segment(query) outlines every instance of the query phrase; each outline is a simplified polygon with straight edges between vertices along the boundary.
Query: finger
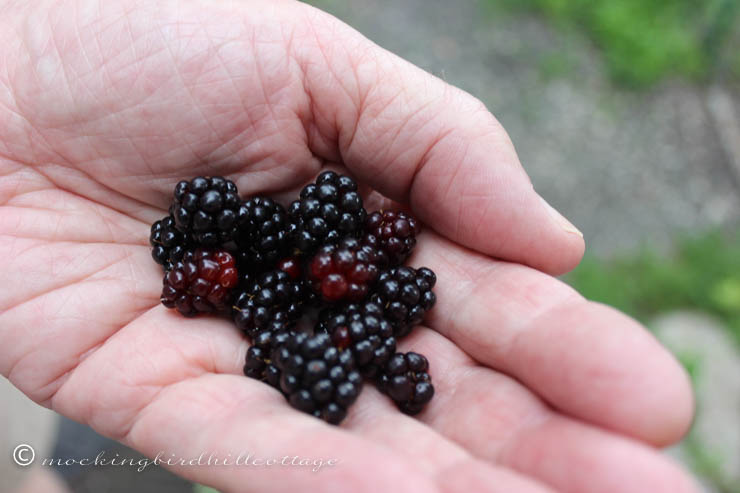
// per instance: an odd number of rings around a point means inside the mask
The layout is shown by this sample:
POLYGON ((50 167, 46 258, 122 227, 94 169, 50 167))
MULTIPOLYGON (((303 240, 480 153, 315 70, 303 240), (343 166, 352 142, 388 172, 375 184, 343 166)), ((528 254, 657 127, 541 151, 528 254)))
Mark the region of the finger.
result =
MULTIPOLYGON (((407 459, 416 462, 432 477, 439 483, 442 491, 465 493, 472 491, 491 493, 508 493, 514 491, 518 493, 545 493, 553 490, 540 483, 494 463, 480 460, 464 448, 445 437, 419 420, 400 413, 395 405, 386 396, 382 395, 368 382, 356 404, 351 409, 346 420, 342 423, 342 427, 358 433, 378 443, 384 444, 403 453, 407 459)), ((436 351, 427 355, 436 363, 436 351)), ((471 430, 470 426, 458 426, 458 428, 471 430)), ((461 406, 466 402, 459 402, 461 406)), ((436 402, 435 407, 440 408, 436 402)))
POLYGON ((629 318, 609 308, 585 301, 567 286, 548 276, 526 267, 494 261, 461 248, 430 233, 421 242, 413 264, 433 266, 438 275, 438 304, 431 313, 430 326, 448 337, 479 362, 509 374, 531 388, 556 408, 571 415, 658 445, 672 443, 683 435, 692 421, 693 403, 689 381, 683 368, 647 331, 629 318))
POLYGON ((564 493, 584 493, 594 491, 606 493, 650 493, 659 491, 684 492, 694 491, 687 475, 654 450, 617 435, 605 432, 563 416, 549 408, 520 383, 510 377, 478 365, 450 341, 432 330, 419 328, 400 346, 427 354, 436 392, 420 419, 479 458, 516 470, 525 475, 535 478, 564 493))
POLYGON ((399 342, 399 351, 414 351, 425 355, 429 361, 429 370, 436 393, 419 418, 446 437, 463 446, 477 456, 488 459, 522 429, 547 417, 552 413, 546 404, 522 384, 508 376, 480 365, 453 342, 432 329, 417 327, 412 334, 399 342))
POLYGON ((441 471, 439 475, 440 490, 446 493, 490 492, 503 493, 555 493, 555 490, 530 478, 503 467, 490 466, 483 468, 477 463, 465 463, 458 465, 454 465, 454 475, 449 470, 441 471), (497 473, 495 479, 490 477, 489 469, 495 469, 497 473))
POLYGON ((316 14, 311 19, 312 30, 300 36, 301 42, 292 44, 303 69, 312 99, 312 114, 309 142, 313 152, 327 159, 341 159, 353 172, 393 199, 409 203, 422 220, 443 235, 478 251, 501 258, 523 263, 557 274, 572 269, 580 259, 584 248, 582 235, 538 196, 521 166, 506 132, 480 101, 381 49, 329 16, 316 14))
POLYGON ((696 483, 667 457, 642 444, 566 418, 556 416, 516 436, 505 449, 497 455, 497 459, 519 471, 539 478, 567 493, 586 493, 596 491, 604 493, 649 493, 660 492, 683 493, 697 493, 701 491, 696 483))

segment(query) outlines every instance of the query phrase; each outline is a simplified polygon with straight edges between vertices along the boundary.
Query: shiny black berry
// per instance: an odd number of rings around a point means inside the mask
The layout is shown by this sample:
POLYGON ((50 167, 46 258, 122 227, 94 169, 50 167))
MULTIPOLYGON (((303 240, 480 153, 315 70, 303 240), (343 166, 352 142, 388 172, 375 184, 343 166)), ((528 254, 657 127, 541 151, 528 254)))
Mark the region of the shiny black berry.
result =
POLYGON ((274 363, 270 359, 273 349, 286 343, 289 338, 293 336, 291 331, 274 332, 266 330, 256 334, 252 338, 252 345, 247 351, 244 369, 244 374, 249 377, 260 380, 276 388, 279 387, 281 372, 274 363))
POLYGON ((416 414, 422 411, 424 407, 432 398, 434 394, 434 388, 431 382, 431 377, 428 372, 429 365, 427 359, 423 355, 413 352, 397 353, 391 357, 376 380, 379 389, 390 397, 399 407, 402 411, 408 414, 416 414))
POLYGON ((155 262, 163 266, 166 271, 171 270, 174 264, 182 259, 185 252, 193 248, 194 243, 191 237, 188 233, 184 233, 175 228, 175 222, 173 216, 168 216, 153 223, 151 227, 149 241, 152 248, 152 256, 155 262))
POLYGON ((432 290, 436 282, 436 276, 433 271, 425 267, 415 269, 410 267, 402 266, 383 271, 380 275, 371 295, 370 299, 383 307, 385 316, 394 327, 395 336, 399 338, 408 334, 414 327, 422 322, 426 314, 436 304, 436 296, 432 290))
POLYGON ((280 375, 272 379, 273 385, 285 395, 292 407, 320 418, 332 424, 337 424, 343 420, 349 407, 357 398, 362 387, 362 378, 357 369, 351 351, 340 351, 334 347, 328 334, 309 335, 304 333, 290 333, 279 342, 274 344, 268 361, 263 355, 256 356, 248 354, 244 373, 255 373, 251 366, 258 366, 260 359, 265 365, 260 376, 264 381, 269 381, 266 371, 271 366, 280 375))
POLYGON ((246 285, 241 284, 235 295, 232 316, 236 326, 250 336, 254 336, 263 331, 280 332, 291 329, 295 324, 302 314, 306 301, 311 297, 307 293, 308 289, 303 282, 292 279, 286 272, 276 269, 258 276, 256 280, 246 285))
POLYGON ((236 230, 236 224, 240 201, 237 188, 233 182, 222 177, 215 176, 207 178, 197 177, 189 181, 180 181, 176 186, 174 192, 174 199, 169 212, 174 218, 176 228, 182 232, 190 234, 199 245, 212 246, 222 245, 233 241, 236 230))
POLYGON ((396 351, 396 342, 391 324, 384 318, 383 308, 378 304, 371 302, 363 302, 358 304, 352 304, 326 309, 321 313, 317 331, 327 333, 331 336, 333 344, 340 350, 351 350, 358 368, 364 376, 371 377, 376 376, 396 351))
POLYGON ((289 208, 289 215, 293 225, 291 233, 293 244, 297 250, 306 255, 312 254, 322 245, 334 243, 347 236, 359 236, 363 229, 367 213, 364 208, 362 199, 359 194, 356 182, 347 176, 337 174, 332 171, 325 171, 318 176, 315 182, 304 187, 300 194, 300 198, 292 203, 289 208))
POLYGON ((291 226, 283 206, 269 198, 263 197, 254 197, 242 203, 238 209, 235 240, 238 247, 238 263, 240 268, 249 270, 253 272, 260 272, 274 267, 277 261, 281 259, 290 252, 289 233, 291 226))

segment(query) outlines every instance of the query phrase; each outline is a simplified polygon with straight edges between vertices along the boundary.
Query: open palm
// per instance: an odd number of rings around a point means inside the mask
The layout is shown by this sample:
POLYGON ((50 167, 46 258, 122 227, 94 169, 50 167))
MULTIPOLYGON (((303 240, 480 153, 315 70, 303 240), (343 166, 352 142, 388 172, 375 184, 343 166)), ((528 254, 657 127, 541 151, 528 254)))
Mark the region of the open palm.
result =
POLYGON ((575 266, 583 252, 582 237, 535 194, 503 129, 479 101, 382 50, 334 18, 293 1, 0 1, 0 253, 3 259, 0 301, 0 372, 33 399, 151 456, 196 458, 200 455, 339 459, 318 473, 296 466, 171 467, 176 473, 227 491, 256 492, 331 491, 475 492, 694 492, 688 477, 651 447, 673 443, 685 432, 692 414, 691 392, 681 368, 642 327, 612 309, 587 302, 551 276, 575 266), (411 264, 431 266, 438 274, 438 303, 427 324, 400 344, 428 355, 437 395, 418 420, 400 414, 385 397, 368 385, 340 428, 292 410, 276 390, 240 375, 248 343, 228 321, 212 318, 186 319, 158 304, 162 272, 150 259, 147 225, 165 214, 171 189, 179 179, 200 175, 227 175, 245 196, 260 192, 287 198, 326 166, 343 167, 367 185, 371 203, 381 196, 407 205, 427 226, 411 264))

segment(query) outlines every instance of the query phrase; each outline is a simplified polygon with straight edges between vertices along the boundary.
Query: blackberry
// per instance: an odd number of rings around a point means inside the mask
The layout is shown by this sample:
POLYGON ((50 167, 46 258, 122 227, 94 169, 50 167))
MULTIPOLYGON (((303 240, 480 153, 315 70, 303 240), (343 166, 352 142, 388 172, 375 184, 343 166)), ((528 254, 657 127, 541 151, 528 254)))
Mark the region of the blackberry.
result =
POLYGON ((284 345, 294 334, 289 331, 273 332, 266 330, 255 335, 252 339, 252 345, 247 351, 244 372, 246 376, 260 380, 278 389, 281 373, 277 367, 270 359, 271 352, 276 347, 284 345))
POLYGON ((416 237, 420 230, 420 226, 416 219, 402 212, 390 211, 377 211, 368 215, 365 226, 366 234, 371 235, 376 238, 378 248, 384 252, 390 265, 395 266, 403 264, 411 253, 416 243, 416 237))
POLYGON ((310 307, 319 308, 322 306, 322 300, 311 288, 310 283, 303 275, 303 266, 298 257, 286 257, 277 263, 277 269, 286 273, 292 279, 300 285, 300 293, 304 308, 310 307))
POLYGON ((245 332, 250 336, 254 336, 263 331, 279 332, 292 328, 300 317, 302 313, 308 290, 302 282, 293 280, 287 273, 280 270, 273 270, 262 274, 256 281, 246 285, 240 285, 232 309, 232 317, 237 327, 245 332))
POLYGON ((343 420, 349 407, 356 399, 362 387, 362 377, 355 367, 355 361, 350 351, 340 351, 332 345, 328 334, 309 335, 304 333, 296 333, 290 335, 273 349, 270 356, 270 363, 280 372, 278 388, 285 395, 292 407, 320 418, 332 424, 337 424, 343 420))
POLYGON ((330 335, 335 346, 340 350, 351 349, 357 365, 363 376, 370 377, 376 376, 395 352, 396 348, 396 341, 393 335, 393 328, 384 317, 383 309, 380 305, 370 302, 364 302, 360 304, 349 304, 340 308, 324 310, 321 314, 317 332, 324 332, 330 335))
POLYGON ((414 327, 422 322, 426 314, 436 304, 436 296, 432 290, 436 282, 436 276, 433 271, 425 267, 417 269, 404 266, 389 269, 381 273, 370 297, 371 300, 383 306, 385 316, 394 327, 394 333, 397 338, 407 335, 414 327))
POLYGON ((345 236, 358 236, 362 231, 367 214, 363 206, 363 201, 357 191, 357 183, 348 176, 338 175, 332 171, 325 171, 318 176, 315 182, 304 187, 300 194, 300 198, 292 203, 289 208, 289 215, 294 226, 292 233, 294 246, 305 255, 313 254, 321 245, 337 242, 345 236))
POLYGON ((228 306, 232 289, 237 284, 238 276, 233 257, 227 251, 219 250, 196 249, 198 250, 185 252, 182 259, 173 265, 172 269, 164 276, 161 303, 168 308, 175 308, 185 316, 193 316, 201 312, 220 312, 225 310, 228 306))
POLYGON ((391 357, 377 380, 378 388, 392 399, 404 413, 413 415, 419 413, 432 398, 434 394, 434 388, 431 382, 431 377, 428 372, 428 361, 423 355, 412 352, 397 353, 391 357))
POLYGON ((163 266, 166 271, 171 270, 174 264, 182 259, 185 252, 193 247, 193 241, 189 234, 181 232, 175 228, 175 222, 173 216, 167 216, 153 223, 151 227, 149 241, 152 248, 152 256, 155 262, 163 266))
POLYGON ((233 240, 240 202, 236 185, 231 181, 221 177, 197 177, 189 181, 180 181, 176 186, 174 192, 174 200, 170 208, 170 213, 174 218, 176 228, 182 232, 191 234, 198 244, 211 247, 224 244, 233 240))
POLYGON ((235 239, 239 252, 238 262, 240 267, 255 272, 273 268, 278 260, 284 256, 289 246, 288 237, 290 225, 286 212, 283 206, 269 198, 263 197, 254 197, 242 203, 237 214, 235 239))
POLYGON ((337 245, 331 244, 323 246, 310 262, 308 268, 308 277, 314 291, 322 296, 325 301, 334 302, 342 300, 359 301, 367 297, 370 285, 374 283, 379 274, 378 264, 380 260, 378 251, 369 245, 363 245, 355 238, 345 238, 337 245))

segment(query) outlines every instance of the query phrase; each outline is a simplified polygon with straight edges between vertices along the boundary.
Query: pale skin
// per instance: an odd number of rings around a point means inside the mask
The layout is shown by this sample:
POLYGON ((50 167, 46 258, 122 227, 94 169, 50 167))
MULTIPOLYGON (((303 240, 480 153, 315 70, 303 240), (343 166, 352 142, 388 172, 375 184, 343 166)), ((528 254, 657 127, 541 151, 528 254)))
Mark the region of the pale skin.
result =
POLYGON ((313 8, 291 1, 79 1, 0 2, 0 255, 3 259, 0 299, 0 371, 32 399, 151 456, 197 457, 202 454, 339 459, 339 463, 316 474, 299 467, 171 467, 175 473, 228 492, 352 491, 570 493, 697 492, 690 477, 657 450, 680 439, 692 421, 693 402, 688 379, 679 365, 642 326, 612 309, 585 300, 554 277, 575 267, 585 247, 577 230, 544 204, 532 187, 503 128, 478 100, 388 53, 337 20, 313 8), (234 180, 243 194, 266 193, 287 199, 326 166, 347 170, 374 191, 368 202, 378 205, 380 194, 404 205, 427 224, 411 264, 431 266, 438 274, 438 303, 426 324, 400 345, 428 355, 437 395, 417 420, 401 414, 369 384, 340 428, 292 410, 277 391, 240 375, 248 342, 226 319, 186 319, 160 305, 161 271, 148 254, 148 225, 165 214, 171 190, 178 180, 198 175, 224 175, 234 180))

